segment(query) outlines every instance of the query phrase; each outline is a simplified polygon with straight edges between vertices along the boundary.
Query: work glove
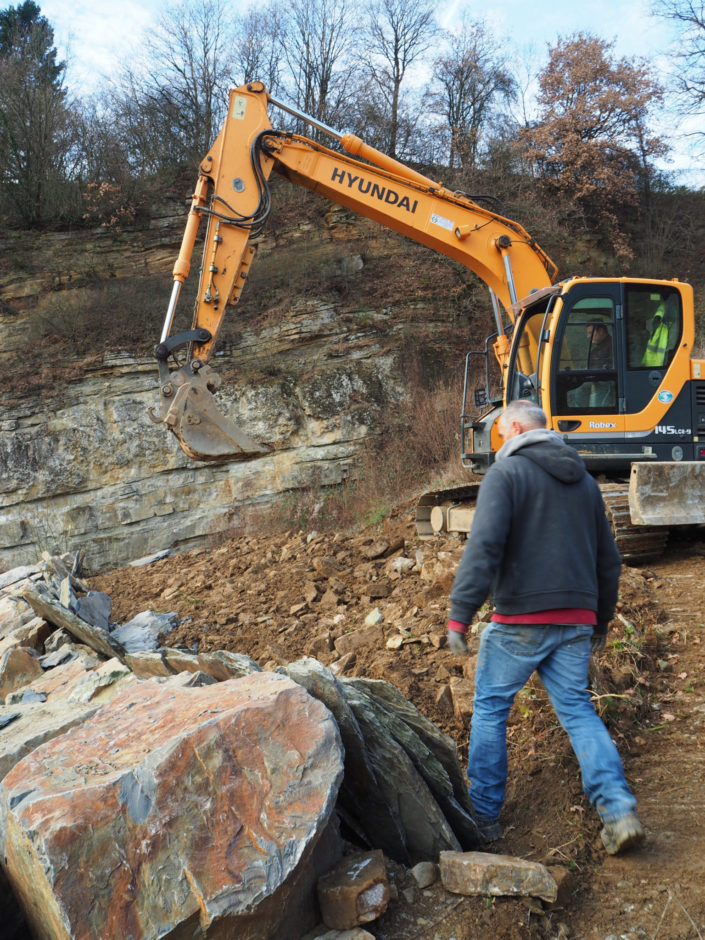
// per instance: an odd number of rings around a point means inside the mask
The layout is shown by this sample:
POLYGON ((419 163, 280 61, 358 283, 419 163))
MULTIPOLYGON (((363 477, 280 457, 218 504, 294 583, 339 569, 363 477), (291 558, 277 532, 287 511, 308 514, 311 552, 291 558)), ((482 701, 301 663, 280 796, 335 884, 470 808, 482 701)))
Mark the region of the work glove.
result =
POLYGON ((591 655, 601 652, 605 648, 606 642, 606 626, 598 625, 595 629, 590 639, 590 651, 591 655))
POLYGON ((469 651, 465 633, 453 628, 449 624, 447 631, 447 644, 450 651, 456 654, 467 654, 469 651))

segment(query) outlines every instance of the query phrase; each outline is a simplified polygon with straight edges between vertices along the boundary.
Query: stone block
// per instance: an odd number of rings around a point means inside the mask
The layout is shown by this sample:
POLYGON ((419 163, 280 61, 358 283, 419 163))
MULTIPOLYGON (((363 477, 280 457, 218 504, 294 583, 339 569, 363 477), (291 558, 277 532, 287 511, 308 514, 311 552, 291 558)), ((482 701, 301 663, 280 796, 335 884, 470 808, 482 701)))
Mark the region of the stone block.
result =
POLYGON ((410 871, 411 875, 420 889, 428 887, 436 882, 439 876, 439 868, 436 863, 427 861, 416 864, 410 871))
POLYGON ((66 662, 60 663, 44 672, 27 687, 33 691, 46 693, 52 699, 67 698, 72 688, 89 674, 89 670, 79 658, 76 657, 66 662))
POLYGON ((313 638, 306 646, 307 655, 316 658, 329 654, 333 648, 333 639, 330 631, 325 632, 313 638))
POLYGON ((382 647, 384 639, 382 628, 378 625, 372 625, 361 629, 344 634, 336 639, 334 644, 337 653, 341 656, 372 644, 382 647))
POLYGON ((178 622, 178 613, 156 613, 152 611, 144 611, 133 617, 130 621, 115 628, 112 632, 112 637, 123 646, 126 652, 131 654, 154 651, 159 647, 159 637, 172 631, 178 622))
POLYGON ((538 897, 550 903, 555 902, 557 895, 557 883, 546 867, 540 864, 509 856, 477 852, 440 852, 440 870, 443 886, 450 892, 465 895, 515 896, 538 897))
POLYGON ((390 550, 390 542, 385 539, 380 539, 370 544, 361 548, 361 554, 366 560, 370 561, 384 557, 390 550))
POLYGON ((19 714, 18 718, 2 730, 0 737, 0 779, 6 775, 13 767, 35 748, 81 723, 96 712, 100 706, 94 703, 86 704, 73 704, 59 699, 40 703, 24 703, 0 707, 0 722, 13 714, 19 714))
POLYGON ((284 676, 261 672, 201 688, 183 688, 147 681, 134 684, 80 726, 29 753, 0 783, 0 825, 5 835, 5 871, 36 938, 86 936, 108 940, 202 934, 215 938, 236 936, 245 940, 294 940, 311 925, 300 921, 298 871, 308 863, 332 815, 342 775, 342 748, 336 723, 325 707, 284 676))
POLYGON ((445 715, 449 715, 454 713, 454 705, 452 693, 449 685, 444 683, 439 689, 435 698, 435 702, 438 709, 445 715))
POLYGON ((459 677, 452 677, 450 681, 450 690, 454 712, 457 718, 462 721, 467 721, 471 716, 473 711, 474 683, 459 677))
POLYGON ((389 900, 389 887, 383 853, 378 850, 368 853, 356 853, 346 856, 329 872, 318 880, 318 896, 322 919, 327 926, 340 930, 346 930, 376 919, 386 910, 389 900))
POLYGON ((148 678, 175 675, 181 672, 205 672, 220 681, 243 676, 262 669, 248 656, 227 651, 215 651, 211 653, 194 653, 165 647, 152 652, 126 654, 125 661, 131 670, 140 678, 148 678))
POLYGON ((113 698, 123 690, 126 682, 139 682, 129 668, 115 659, 107 661, 74 684, 68 696, 70 702, 87 703, 93 701, 103 704, 113 698))

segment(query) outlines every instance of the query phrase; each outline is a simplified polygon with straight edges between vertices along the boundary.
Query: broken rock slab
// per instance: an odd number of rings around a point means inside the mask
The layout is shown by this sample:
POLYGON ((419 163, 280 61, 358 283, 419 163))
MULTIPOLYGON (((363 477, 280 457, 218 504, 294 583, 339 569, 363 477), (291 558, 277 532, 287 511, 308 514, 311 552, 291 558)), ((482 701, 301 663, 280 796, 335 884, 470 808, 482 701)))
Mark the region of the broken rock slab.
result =
POLYGON ((114 628, 112 632, 112 637, 123 646, 126 651, 131 654, 156 650, 159 646, 159 636, 170 633, 177 625, 179 617, 177 613, 156 613, 152 611, 143 611, 127 622, 114 628))
POLYGON ((115 659, 107 661, 88 673, 75 683, 68 696, 69 701, 78 703, 99 702, 103 704, 121 693, 127 685, 138 681, 129 668, 115 659))
POLYGON ((0 658, 0 700, 4 701, 9 694, 28 685, 35 679, 43 674, 42 667, 34 651, 24 647, 11 647, 0 658))
POLYGON ((222 650, 205 653, 198 653, 166 647, 162 647, 155 651, 143 653, 127 654, 126 662, 135 675, 141 678, 172 676, 184 672, 203 672, 220 681, 246 676, 254 672, 262 672, 261 667, 247 655, 222 650))
POLYGON ((307 657, 278 670, 302 686, 333 713, 342 737, 345 755, 345 773, 339 796, 338 812, 353 831, 359 833, 363 842, 380 847, 390 856, 407 860, 408 856, 406 836, 398 815, 391 810, 382 793, 361 728, 345 696, 343 687, 333 673, 317 660, 307 657))
POLYGON ((381 646, 384 640, 383 632, 381 626, 376 622, 369 624, 365 627, 352 632, 343 634, 335 640, 335 648, 338 654, 342 656, 355 651, 363 647, 378 645, 381 646))
POLYGON ((23 590, 22 595, 38 616, 42 617, 49 622, 68 631, 77 640, 109 658, 116 657, 124 663, 126 654, 122 646, 104 630, 94 626, 81 619, 69 610, 65 609, 51 594, 45 586, 38 584, 33 587, 28 587, 23 590))
POLYGON ((0 574, 0 590, 5 590, 18 584, 25 581, 29 581, 40 575, 45 568, 45 564, 41 563, 31 566, 19 566, 0 574))
POLYGON ((0 653, 4 653, 8 649, 18 646, 24 646, 38 651, 43 650, 44 644, 51 632, 51 628, 42 618, 33 617, 29 620, 24 620, 12 626, 6 625, 4 630, 0 629, 0 653))
POLYGON ((537 897, 550 903, 555 902, 557 897, 557 883, 546 867, 541 864, 509 856, 477 852, 441 852, 439 860, 442 885, 450 892, 465 895, 514 896, 537 897))
POLYGON ((387 728, 387 737, 391 737, 400 744, 429 788, 442 814, 449 824, 460 845, 438 845, 436 852, 417 855, 414 861, 435 860, 439 850, 459 848, 470 849, 478 847, 480 842, 468 793, 468 782, 460 766, 455 743, 427 718, 391 683, 381 680, 351 677, 340 679, 347 696, 352 688, 367 702, 372 704, 379 721, 387 728))
MULTIPOLYGON (((395 859, 405 864, 437 858, 440 850, 460 850, 462 846, 430 788, 431 781, 425 777, 423 763, 416 748, 427 758, 431 752, 397 715, 390 715, 356 681, 341 679, 344 694, 361 730, 370 764, 378 781, 379 794, 387 805, 390 816, 400 828, 404 836, 404 855, 395 859), (401 725, 405 732, 396 734, 401 725)), ((360 811, 364 812, 364 794, 360 794, 360 811)))
POLYGON ((314 911, 312 878, 310 903, 302 907, 297 872, 307 865, 316 844, 329 825, 342 776, 343 754, 337 725, 326 708, 295 683, 281 675, 262 672, 200 688, 185 688, 149 681, 134 684, 82 725, 30 752, 0 783, 0 829, 4 836, 5 871, 36 938, 75 938, 115 940, 201 935, 210 939, 236 936, 245 940, 294 940, 313 925, 301 921, 301 910, 314 911))
POLYGON ((386 911, 389 902, 390 892, 383 852, 377 850, 367 853, 359 852, 347 855, 318 881, 318 899, 324 924, 338 930, 346 930, 376 919, 386 911))

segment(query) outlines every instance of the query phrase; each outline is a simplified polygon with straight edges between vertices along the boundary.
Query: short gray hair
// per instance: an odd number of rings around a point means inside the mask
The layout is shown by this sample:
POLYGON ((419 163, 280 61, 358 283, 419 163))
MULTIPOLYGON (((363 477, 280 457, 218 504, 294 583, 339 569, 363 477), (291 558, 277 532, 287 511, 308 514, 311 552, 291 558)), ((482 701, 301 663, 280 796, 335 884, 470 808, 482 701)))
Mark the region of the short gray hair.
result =
POLYGON ((547 417, 543 409, 534 402, 527 399, 518 399, 509 403, 509 404, 502 414, 500 420, 505 424, 510 424, 515 421, 527 429, 540 428, 545 428, 547 425, 547 417))

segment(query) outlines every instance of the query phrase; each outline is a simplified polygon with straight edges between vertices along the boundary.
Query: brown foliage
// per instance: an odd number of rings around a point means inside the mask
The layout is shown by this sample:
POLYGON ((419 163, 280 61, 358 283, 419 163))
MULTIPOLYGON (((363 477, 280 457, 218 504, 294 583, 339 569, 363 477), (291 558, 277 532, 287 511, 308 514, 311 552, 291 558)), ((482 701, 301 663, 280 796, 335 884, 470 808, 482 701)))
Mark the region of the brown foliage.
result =
POLYGON ((523 133, 523 141, 547 195, 570 198, 579 212, 609 239, 616 253, 627 259, 631 253, 619 226, 618 212, 636 203, 638 194, 647 188, 652 174, 651 160, 666 151, 665 142, 648 134, 649 109, 662 100, 663 89, 651 75, 647 64, 636 59, 615 59, 611 53, 613 44, 594 36, 578 34, 551 48, 549 63, 539 76, 540 91, 538 101, 541 111, 539 119, 523 133))

